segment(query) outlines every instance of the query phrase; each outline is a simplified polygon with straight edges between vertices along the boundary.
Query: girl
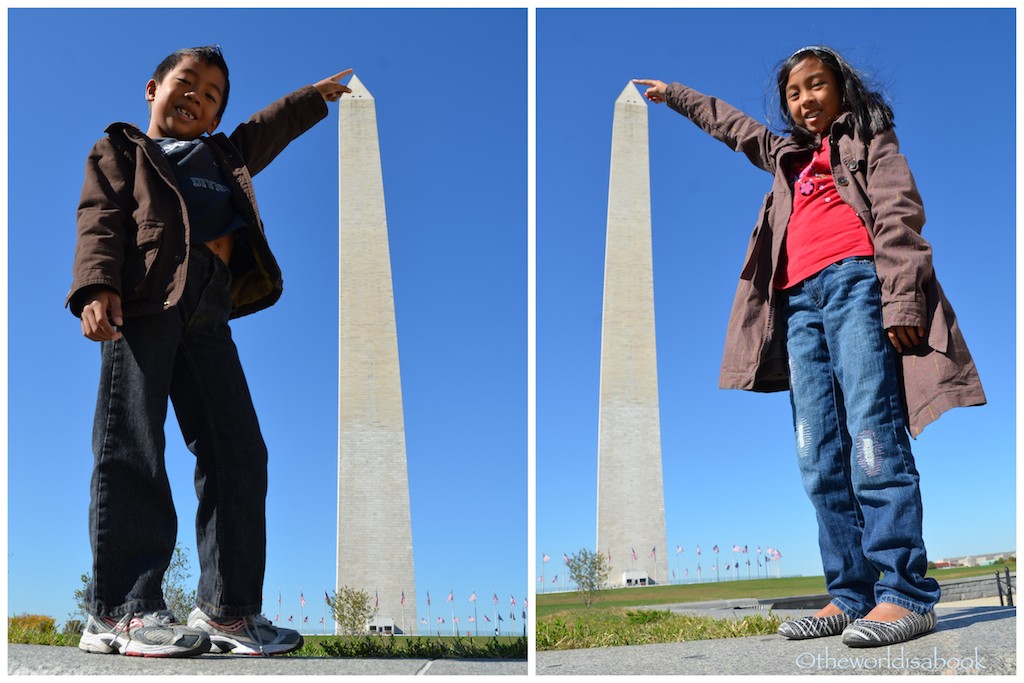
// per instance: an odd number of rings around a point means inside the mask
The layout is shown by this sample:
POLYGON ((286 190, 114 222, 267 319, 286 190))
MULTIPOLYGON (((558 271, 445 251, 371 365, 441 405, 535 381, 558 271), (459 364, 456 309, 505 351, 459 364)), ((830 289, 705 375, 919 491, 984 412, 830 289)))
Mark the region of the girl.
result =
POLYGON ((775 177, 749 245, 728 328, 720 386, 757 391, 790 390, 800 473, 818 519, 820 548, 830 603, 816 614, 782 624, 778 632, 791 640, 841 634, 846 645, 861 647, 895 644, 933 630, 940 591, 936 580, 927 578, 919 479, 908 440, 950 407, 984 404, 986 398, 952 310, 933 274, 930 245, 920 235, 924 220, 923 204, 895 135, 892 111, 839 54, 827 47, 800 48, 780 66, 777 77, 779 107, 789 135, 779 135, 731 106, 679 84, 637 78, 648 100, 665 103, 775 177))

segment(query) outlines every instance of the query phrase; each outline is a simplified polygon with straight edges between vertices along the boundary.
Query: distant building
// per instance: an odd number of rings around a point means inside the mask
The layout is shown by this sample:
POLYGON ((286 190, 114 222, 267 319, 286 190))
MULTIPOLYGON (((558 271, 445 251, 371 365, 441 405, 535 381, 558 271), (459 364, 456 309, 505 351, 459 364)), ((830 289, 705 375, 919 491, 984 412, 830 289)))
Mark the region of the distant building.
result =
POLYGON ((935 568, 956 567, 967 567, 984 566, 992 564, 998 561, 1008 560, 1016 557, 1016 550, 999 553, 991 553, 980 555, 972 555, 948 558, 933 562, 935 568))

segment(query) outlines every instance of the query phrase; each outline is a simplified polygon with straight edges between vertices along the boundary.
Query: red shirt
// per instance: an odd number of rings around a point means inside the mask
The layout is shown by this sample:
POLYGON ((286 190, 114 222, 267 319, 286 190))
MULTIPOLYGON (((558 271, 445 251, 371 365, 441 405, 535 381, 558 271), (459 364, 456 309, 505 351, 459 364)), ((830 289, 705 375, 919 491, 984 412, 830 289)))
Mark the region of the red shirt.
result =
POLYGON ((794 189, 793 209, 787 228, 783 259, 776 276, 775 286, 779 289, 792 287, 837 261, 853 256, 873 256, 873 246, 867 230, 852 208, 841 199, 833 180, 828 139, 824 136, 819 149, 815 151, 807 167, 796 169, 791 178, 794 189))

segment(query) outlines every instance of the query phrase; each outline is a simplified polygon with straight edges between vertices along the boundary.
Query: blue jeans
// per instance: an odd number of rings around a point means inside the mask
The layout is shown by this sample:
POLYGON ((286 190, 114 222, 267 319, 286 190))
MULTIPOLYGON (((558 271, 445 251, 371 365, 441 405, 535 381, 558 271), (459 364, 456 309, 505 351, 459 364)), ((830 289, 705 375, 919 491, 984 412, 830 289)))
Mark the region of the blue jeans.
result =
POLYGON ((265 562, 265 502, 267 486, 267 452, 228 324, 233 305, 230 296, 230 272, 223 262, 203 245, 192 246, 185 290, 178 305, 157 314, 125 319, 120 340, 102 343, 101 377, 93 433, 94 468, 92 476, 89 527, 94 560, 92 578, 85 600, 87 609, 96 616, 118 617, 128 612, 161 610, 165 607, 161 584, 176 542, 177 521, 164 461, 167 401, 170 396, 187 446, 196 457, 195 486, 199 502, 196 523, 197 544, 200 566, 196 603, 208 614, 219 617, 241 617, 260 613, 265 562))
POLYGON ((927 560, 922 534, 922 507, 919 482, 902 409, 897 374, 897 355, 882 326, 880 290, 873 261, 866 258, 851 258, 835 263, 786 292, 785 311, 795 435, 802 482, 816 512, 819 528, 819 542, 827 588, 834 604, 852 617, 861 617, 881 602, 893 603, 919 613, 927 612, 937 603, 941 592, 935 579, 926 578, 927 560))

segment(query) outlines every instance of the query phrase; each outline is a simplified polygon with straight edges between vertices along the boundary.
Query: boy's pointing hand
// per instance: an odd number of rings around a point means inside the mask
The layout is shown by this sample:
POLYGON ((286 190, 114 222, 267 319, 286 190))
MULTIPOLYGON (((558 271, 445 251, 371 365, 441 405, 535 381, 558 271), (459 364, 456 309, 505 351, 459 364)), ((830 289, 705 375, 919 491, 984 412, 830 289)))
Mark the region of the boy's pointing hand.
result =
POLYGON ((652 79, 632 79, 633 84, 649 86, 643 95, 646 99, 656 103, 661 103, 665 102, 667 85, 663 81, 652 79))
POLYGON ((341 79, 351 74, 354 70, 350 68, 318 82, 314 86, 320 93, 326 102, 334 102, 338 100, 342 93, 351 92, 348 87, 340 83, 341 79))

